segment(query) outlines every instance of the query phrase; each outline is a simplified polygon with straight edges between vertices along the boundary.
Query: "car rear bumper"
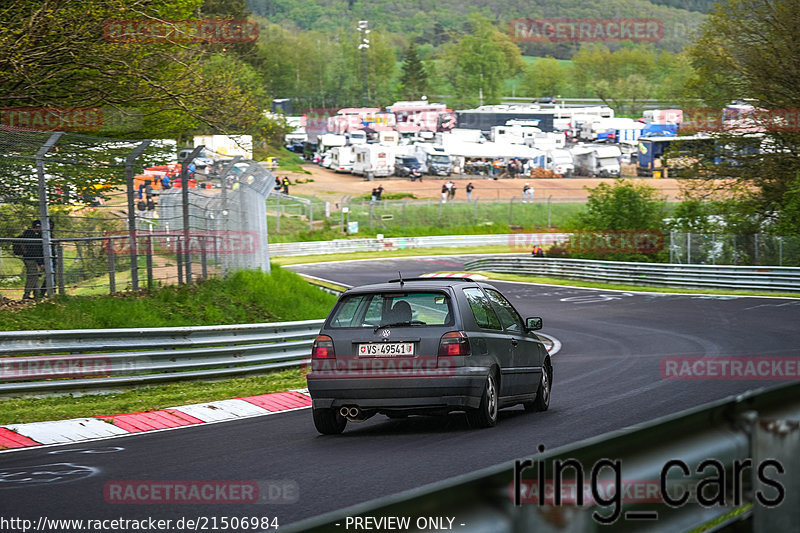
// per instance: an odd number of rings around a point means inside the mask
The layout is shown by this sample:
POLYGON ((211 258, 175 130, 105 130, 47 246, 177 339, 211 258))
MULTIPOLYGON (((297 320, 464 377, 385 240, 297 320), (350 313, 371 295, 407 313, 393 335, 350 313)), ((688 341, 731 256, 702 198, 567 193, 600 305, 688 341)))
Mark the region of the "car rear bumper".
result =
POLYGON ((447 376, 435 371, 417 372, 411 377, 350 377, 345 373, 308 373, 307 381, 314 408, 338 408, 344 406, 356 406, 363 410, 400 409, 435 409, 458 410, 479 407, 489 369, 477 367, 463 367, 449 370, 447 376))

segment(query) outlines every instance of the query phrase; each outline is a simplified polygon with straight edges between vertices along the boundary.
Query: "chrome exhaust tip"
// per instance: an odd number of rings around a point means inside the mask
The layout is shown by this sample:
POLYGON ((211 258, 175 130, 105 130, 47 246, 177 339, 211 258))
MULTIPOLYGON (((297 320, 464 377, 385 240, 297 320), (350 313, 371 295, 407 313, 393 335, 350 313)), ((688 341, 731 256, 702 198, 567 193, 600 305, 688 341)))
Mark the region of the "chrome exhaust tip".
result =
POLYGON ((359 413, 359 409, 356 407, 350 407, 348 411, 348 416, 352 418, 354 418, 358 417, 359 413))
POLYGON ((348 407, 341 407, 339 412, 341 416, 346 417, 350 416, 349 415, 349 411, 348 407))

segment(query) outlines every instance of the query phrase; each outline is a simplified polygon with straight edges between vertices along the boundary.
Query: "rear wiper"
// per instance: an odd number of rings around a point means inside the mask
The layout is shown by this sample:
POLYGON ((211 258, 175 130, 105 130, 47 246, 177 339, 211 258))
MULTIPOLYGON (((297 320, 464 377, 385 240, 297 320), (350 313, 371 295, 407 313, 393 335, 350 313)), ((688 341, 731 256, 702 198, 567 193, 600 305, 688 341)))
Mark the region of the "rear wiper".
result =
POLYGON ((405 321, 379 325, 374 328, 373 333, 377 332, 381 328, 402 326, 407 325, 405 326, 416 325, 426 325, 426 322, 421 321, 414 319, 416 320, 405 321))

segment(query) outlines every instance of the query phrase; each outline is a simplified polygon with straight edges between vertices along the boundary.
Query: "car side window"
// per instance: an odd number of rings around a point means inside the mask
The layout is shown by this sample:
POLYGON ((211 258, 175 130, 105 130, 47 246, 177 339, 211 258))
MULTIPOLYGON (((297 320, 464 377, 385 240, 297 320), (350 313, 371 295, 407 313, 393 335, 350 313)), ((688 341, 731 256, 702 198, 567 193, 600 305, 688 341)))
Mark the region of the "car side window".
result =
POLYGON ((522 333, 524 331, 523 322, 520 316, 510 303, 499 291, 492 289, 486 289, 487 294, 499 316, 504 329, 514 332, 522 333))
POLYGON ((486 296, 479 288, 465 288, 464 292, 478 326, 482 328, 499 330, 502 329, 501 323, 486 296))

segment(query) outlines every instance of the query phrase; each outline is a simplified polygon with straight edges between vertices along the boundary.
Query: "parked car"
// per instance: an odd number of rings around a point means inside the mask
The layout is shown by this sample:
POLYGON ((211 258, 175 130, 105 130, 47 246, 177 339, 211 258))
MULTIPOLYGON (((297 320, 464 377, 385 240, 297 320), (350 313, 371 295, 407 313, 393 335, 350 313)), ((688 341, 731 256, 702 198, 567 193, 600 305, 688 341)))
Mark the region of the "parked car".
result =
POLYGON ((417 158, 412 156, 398 156, 395 161, 395 175, 401 177, 408 177, 411 173, 412 170, 421 170, 421 164, 417 158))
POLYGON ((418 414, 443 415, 451 412, 464 411, 472 427, 490 427, 496 425, 499 408, 522 404, 526 410, 543 411, 549 407, 553 371, 548 351, 534 331, 542 328, 542 318, 535 317, 522 318, 510 302, 492 285, 467 278, 414 278, 352 288, 342 295, 326 320, 313 344, 310 371, 307 375, 308 388, 313 401, 312 411, 315 427, 321 434, 339 434, 349 422, 360 422, 380 413, 392 418, 418 414))

